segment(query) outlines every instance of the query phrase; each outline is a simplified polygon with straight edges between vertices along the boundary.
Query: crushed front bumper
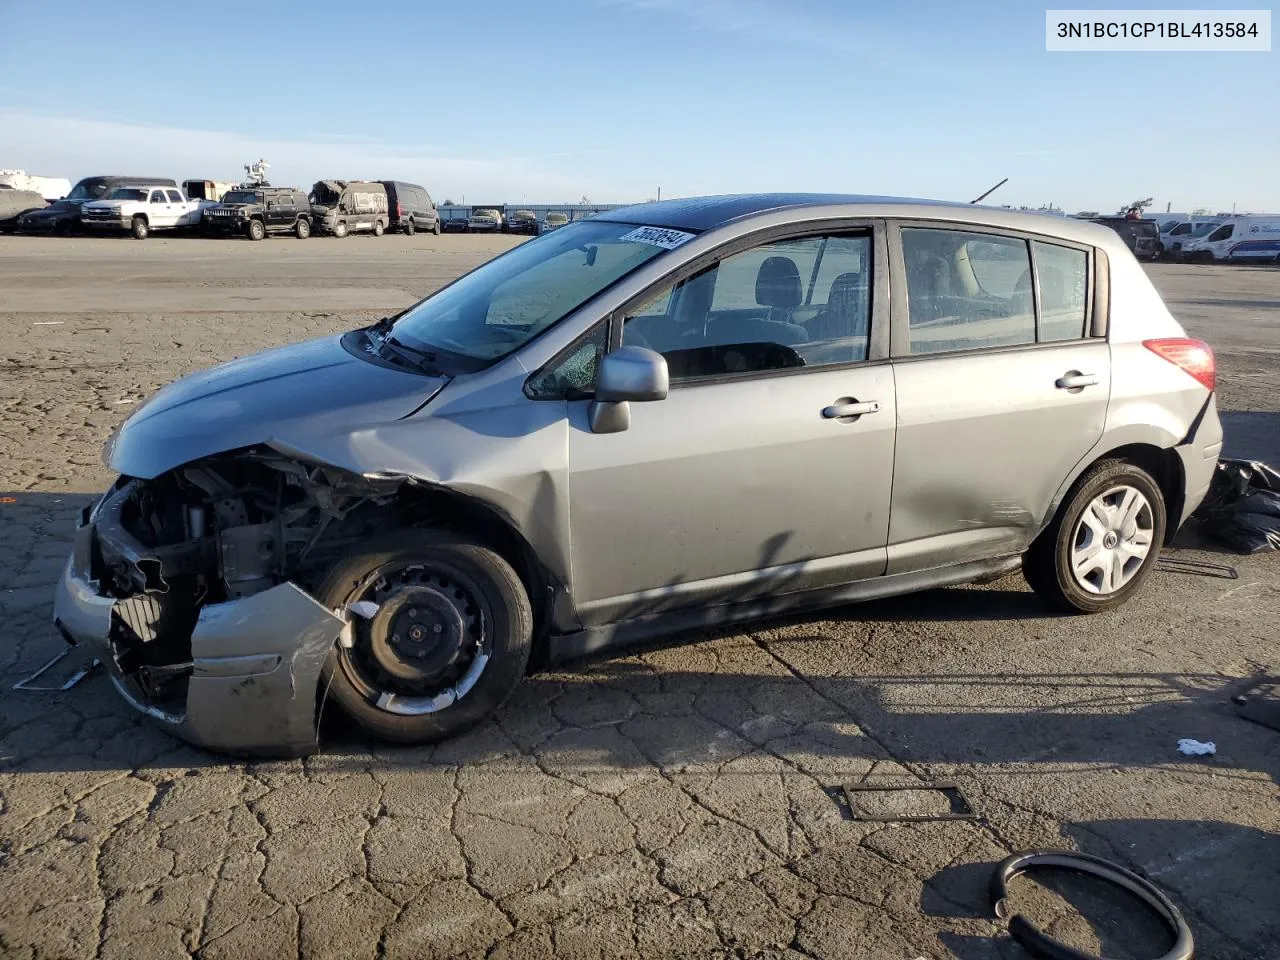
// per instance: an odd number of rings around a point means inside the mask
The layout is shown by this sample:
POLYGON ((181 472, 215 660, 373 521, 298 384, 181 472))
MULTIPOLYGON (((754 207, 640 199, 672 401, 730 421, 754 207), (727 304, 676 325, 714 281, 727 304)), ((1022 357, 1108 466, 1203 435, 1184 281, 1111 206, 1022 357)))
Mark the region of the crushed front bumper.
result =
POLYGON ((296 757, 313 752, 317 745, 317 690, 321 668, 330 648, 336 643, 345 623, 297 586, 287 582, 251 596, 201 607, 191 639, 191 670, 184 704, 152 704, 137 679, 121 669, 113 639, 121 600, 100 594, 88 573, 93 528, 86 522, 77 531, 75 546, 55 593, 54 623, 69 641, 86 645, 105 666, 115 687, 129 704, 184 740, 222 753, 296 757))

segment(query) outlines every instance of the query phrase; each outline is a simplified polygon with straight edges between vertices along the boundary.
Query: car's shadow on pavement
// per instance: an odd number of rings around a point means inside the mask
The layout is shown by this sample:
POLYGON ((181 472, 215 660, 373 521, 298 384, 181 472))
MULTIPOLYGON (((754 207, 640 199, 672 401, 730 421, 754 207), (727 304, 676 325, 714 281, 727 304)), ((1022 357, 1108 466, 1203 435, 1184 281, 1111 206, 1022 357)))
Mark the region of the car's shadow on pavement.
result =
MULTIPOLYGON (((1077 808, 1187 815, 1187 820, 1095 820, 1069 830, 1065 844, 1140 865, 1187 908, 1213 956, 1247 959, 1264 955, 1233 943, 1260 944, 1280 910, 1258 912, 1259 890, 1280 890, 1280 859, 1273 834, 1226 821, 1253 817, 1280 781, 1278 734, 1237 718, 1230 698, 1250 680, 1214 671, 1181 645, 1160 645, 1181 620, 1162 617, 1148 632, 1145 621, 1176 600, 1192 607, 1182 583, 1163 582, 1124 611, 1095 618, 1060 617, 1047 611, 1015 576, 981 588, 953 588, 697 633, 545 670, 528 678, 505 706, 471 732, 434 746, 402 747, 370 742, 331 706, 322 709, 321 751, 303 761, 230 759, 181 743, 130 710, 100 672, 66 692, 26 692, 11 688, 64 646, 48 620, 51 588, 65 562, 76 512, 93 499, 83 494, 0 494, 0 552, 10 580, 0 588, 0 608, 10 639, 0 658, 0 776, 71 790, 89 774, 123 773, 157 782, 160 798, 188 777, 210 775, 250 784, 303 775, 318 785, 347 777, 449 779, 470 770, 518 785, 555 781, 609 797, 644 784, 671 782, 747 798, 746 805, 787 822, 815 804, 839 823, 844 815, 831 800, 843 784, 889 777, 956 779, 1006 843, 1018 844, 1046 809, 1061 823, 1077 808), (1217 742, 1217 755, 1187 759, 1174 749, 1181 736, 1217 742), (1181 669, 1140 669, 1146 658, 1181 669), (1095 668, 1084 653, 1093 643, 1101 653, 1095 668)), ((1025 884, 1027 911, 1052 932, 1096 938, 1117 957, 1150 955, 1162 931, 1089 881, 1065 880, 1058 886, 1025 884), (1064 894, 1095 921, 1087 926, 1063 904, 1064 894)), ((987 865, 943 870, 925 885, 920 908, 926 913, 988 918, 987 865)), ((1200 622, 1225 631, 1254 616, 1234 598, 1272 589, 1264 561, 1249 560, 1240 585, 1188 579, 1214 607, 1200 622)), ((1016 957, 1016 949, 977 922, 941 935, 944 946, 963 960, 1016 957)))
MULTIPOLYGON (((1021 672, 1017 650, 1009 650, 1002 670, 986 671, 897 669, 896 657, 847 666, 829 659, 856 649, 857 640, 833 640, 831 632, 888 628, 887 650, 918 642, 911 625, 1043 622, 1035 631, 1070 631, 1083 620, 1052 614, 1013 576, 982 589, 943 589, 741 626, 672 636, 664 641, 545 670, 528 678, 509 703, 476 731, 435 747, 403 749, 369 743, 331 707, 322 711, 321 753, 325 767, 366 769, 381 762, 456 765, 538 753, 572 767, 711 766, 733 756, 798 754, 833 777, 860 775, 875 761, 983 767, 987 771, 1013 764, 1020 777, 1074 763, 1119 768, 1173 762, 1172 745, 1182 735, 1232 744, 1196 769, 1226 778, 1257 770, 1280 781, 1280 764, 1265 748, 1270 732, 1237 719, 1229 699, 1244 682, 1210 672, 1021 672), (707 637, 732 638, 740 665, 707 660, 707 637)), ((11 583, 0 590, 0 607, 13 639, 0 662, 0 768, 14 771, 131 769, 181 755, 188 766, 221 765, 225 759, 179 743, 129 710, 100 672, 66 692, 15 691, 11 687, 65 647, 48 621, 52 587, 65 561, 76 513, 93 499, 87 494, 0 494, 0 540, 11 583), (67 713, 75 719, 69 736, 67 724, 47 721, 67 713)))
MULTIPOLYGON (((1002 670, 883 673, 884 659, 854 667, 828 661, 832 631, 891 629, 891 645, 915 644, 912 625, 1037 622, 1068 635, 1077 621, 1048 611, 1014 576, 982 589, 945 589, 694 634, 554 668, 531 676, 493 720, 468 735, 434 748, 399 750, 364 740, 332 709, 323 710, 323 763, 366 768, 373 762, 466 764, 500 755, 551 753, 565 764, 618 767, 718 764, 727 756, 800 750, 833 774, 865 771, 865 763, 887 759, 924 764, 1017 764, 1019 777, 1064 764, 1139 765, 1172 762, 1171 744, 1182 735, 1234 744, 1201 767, 1227 777, 1244 768, 1280 779, 1274 754, 1244 746, 1269 734, 1237 719, 1229 700, 1239 682, 1214 673, 1136 672, 1019 672, 1017 649, 1002 670), (706 658, 699 638, 735 636, 744 666, 725 668, 706 658)), ((181 745, 131 712, 101 673, 64 692, 14 691, 12 686, 64 647, 48 620, 51 589, 64 563, 76 513, 93 498, 85 494, 26 494, 0 494, 0 535, 14 579, 0 593, 0 608, 14 638, 0 667, 6 687, 0 709, 0 765, 11 771, 133 768, 180 749, 193 767, 225 762, 217 756, 181 745), (63 725, 39 721, 65 711, 77 717, 76 734, 68 739, 63 725)))

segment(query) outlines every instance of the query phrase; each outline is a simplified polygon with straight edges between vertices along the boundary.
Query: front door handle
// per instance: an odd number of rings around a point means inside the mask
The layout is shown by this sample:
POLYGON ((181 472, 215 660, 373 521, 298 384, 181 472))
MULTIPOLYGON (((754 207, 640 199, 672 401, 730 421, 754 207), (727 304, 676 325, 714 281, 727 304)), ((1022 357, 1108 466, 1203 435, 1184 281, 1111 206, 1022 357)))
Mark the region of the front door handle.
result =
POLYGON ((879 402, 873 401, 859 402, 855 400, 841 400, 832 405, 825 407, 822 411, 823 418, 830 419, 840 419, 856 417, 877 412, 880 408, 879 402))
POLYGON ((1099 381, 1099 376, 1090 374, 1084 374, 1078 371, 1070 371, 1055 381, 1055 385, 1058 389, 1071 390, 1078 390, 1085 387, 1097 385, 1099 381))

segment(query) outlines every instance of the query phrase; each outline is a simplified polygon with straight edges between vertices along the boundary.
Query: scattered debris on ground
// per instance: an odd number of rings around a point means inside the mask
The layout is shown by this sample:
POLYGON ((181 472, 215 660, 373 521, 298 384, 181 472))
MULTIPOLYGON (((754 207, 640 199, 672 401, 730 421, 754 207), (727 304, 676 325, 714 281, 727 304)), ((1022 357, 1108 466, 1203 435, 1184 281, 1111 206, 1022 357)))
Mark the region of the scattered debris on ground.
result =
POLYGON ((1211 538, 1243 553, 1280 549, 1280 472, 1259 461, 1234 459, 1222 459, 1219 463, 1210 491, 1193 516, 1202 523, 1202 531, 1211 538))

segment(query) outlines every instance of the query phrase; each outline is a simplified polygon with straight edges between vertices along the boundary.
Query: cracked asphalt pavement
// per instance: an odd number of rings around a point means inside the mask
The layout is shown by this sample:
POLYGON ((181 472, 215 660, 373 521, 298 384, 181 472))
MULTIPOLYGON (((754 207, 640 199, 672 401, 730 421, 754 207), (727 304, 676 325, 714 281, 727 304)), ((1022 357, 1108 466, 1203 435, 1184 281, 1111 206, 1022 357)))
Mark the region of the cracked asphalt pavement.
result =
MULTIPOLYGON (((100 673, 64 693, 11 688, 64 647, 50 623, 51 590, 69 549, 74 513, 111 480, 98 453, 111 429, 141 397, 178 375, 255 350, 354 326, 405 305, 510 244, 504 237, 385 237, 380 239, 235 241, 0 238, 0 899, 0 956, 19 958, 487 957, 1022 958, 992 917, 985 890, 991 866, 1016 848, 1069 846, 1113 858, 1153 879, 1185 910, 1203 958, 1280 958, 1280 734, 1236 718, 1229 698, 1257 674, 1276 673, 1280 570, 1275 555, 1238 557, 1200 548, 1193 529, 1176 554, 1237 567, 1238 580, 1157 571, 1142 594, 1118 613, 1084 618, 1049 615, 1018 577, 687 637, 532 676, 492 722, 436 748, 408 749, 368 743, 329 710, 321 753, 302 761, 233 763, 176 741, 131 712, 100 673), (839 786, 881 780, 956 780, 980 819, 908 824, 855 821, 839 786), (1175 752, 1179 737, 1216 741, 1216 756, 1190 759, 1175 752)), ((1216 345, 1229 453, 1280 461, 1280 270, 1155 265, 1150 274, 1188 330, 1216 345)), ((1071 944, 1117 957, 1153 957, 1167 947, 1158 923, 1125 898, 1090 881, 1048 874, 1017 882, 1016 907, 1071 944)), ((880 813, 939 811, 924 795, 864 797, 880 813)))

